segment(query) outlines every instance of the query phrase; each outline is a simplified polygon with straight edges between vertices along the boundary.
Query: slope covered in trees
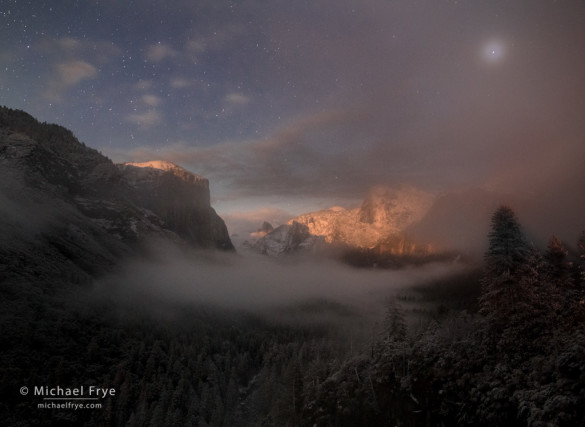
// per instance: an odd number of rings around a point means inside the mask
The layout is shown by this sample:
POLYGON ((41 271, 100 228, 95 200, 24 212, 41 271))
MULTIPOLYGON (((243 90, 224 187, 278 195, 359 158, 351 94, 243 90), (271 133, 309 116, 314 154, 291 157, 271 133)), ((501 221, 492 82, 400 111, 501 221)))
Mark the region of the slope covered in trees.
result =
MULTIPOLYGON (((465 425, 483 426, 504 425, 542 425, 569 426, 582 425, 585 421, 585 335, 584 284, 581 263, 577 266, 567 258, 567 251, 554 236, 544 254, 529 244, 512 210, 508 207, 502 207, 493 214, 489 248, 486 254, 479 313, 457 310, 439 312, 426 326, 411 329, 405 335, 402 320, 394 306, 390 306, 385 332, 374 345, 371 355, 345 360, 327 380, 328 387, 320 387, 310 408, 328 408, 320 411, 311 411, 307 422, 319 425, 465 425)), ((585 253, 581 247, 580 260, 585 253)))
POLYGON ((90 284, 82 288, 68 280, 12 282, 0 285, 0 417, 5 425, 117 425, 140 426, 177 425, 222 426, 254 425, 347 426, 437 426, 466 425, 573 426, 585 423, 585 283, 583 276, 585 248, 583 235, 578 242, 579 254, 573 254, 555 237, 543 252, 531 246, 511 208, 501 208, 494 214, 483 271, 420 287, 389 302, 385 313, 380 314, 377 325, 361 312, 330 301, 314 301, 254 314, 190 304, 168 305, 162 301, 120 300, 95 292, 90 284), (103 408, 87 410, 37 409, 40 397, 20 395, 20 388, 40 385, 50 387, 96 386, 116 389, 115 396, 102 399, 103 408), (316 312, 329 320, 323 324, 310 321, 316 312), (430 301, 433 308, 420 308, 430 301))

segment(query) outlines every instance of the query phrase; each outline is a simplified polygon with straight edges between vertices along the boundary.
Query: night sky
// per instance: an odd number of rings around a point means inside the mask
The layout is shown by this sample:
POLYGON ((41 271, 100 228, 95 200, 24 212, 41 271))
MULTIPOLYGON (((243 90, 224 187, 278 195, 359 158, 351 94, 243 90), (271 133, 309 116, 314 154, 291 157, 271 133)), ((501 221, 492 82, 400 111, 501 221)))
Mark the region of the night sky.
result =
MULTIPOLYGON (((348 205, 362 198, 372 186, 408 184, 439 193, 454 189, 476 187, 539 197, 539 191, 561 191, 583 175, 585 156, 585 1, 474 1, 406 0, 238 1, 206 0, 139 1, 1 0, 0 5, 0 104, 27 111, 40 120, 60 124, 72 130, 80 140, 116 161, 169 160, 210 179, 214 207, 222 214, 243 213, 257 217, 308 211, 335 204, 348 205)), ((572 203, 570 195, 560 199, 572 203)))

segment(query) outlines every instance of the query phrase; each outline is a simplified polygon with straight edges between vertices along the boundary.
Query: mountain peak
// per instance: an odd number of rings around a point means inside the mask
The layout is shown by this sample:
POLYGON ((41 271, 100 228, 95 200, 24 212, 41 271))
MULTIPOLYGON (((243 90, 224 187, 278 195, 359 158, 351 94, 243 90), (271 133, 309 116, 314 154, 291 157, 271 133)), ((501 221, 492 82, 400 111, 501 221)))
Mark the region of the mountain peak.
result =
MULTIPOLYGON (((26 113, 0 106, 0 176, 0 206, 10 200, 15 212, 34 211, 37 215, 51 217, 51 226, 45 232, 57 243, 49 245, 64 256, 60 258, 65 269, 68 261, 79 261, 82 268, 102 270, 101 259, 107 265, 114 265, 117 254, 131 253, 152 237, 170 241, 187 243, 199 248, 233 249, 225 224, 210 205, 209 181, 170 162, 158 160, 143 163, 113 164, 111 160, 83 144, 68 130, 60 126, 41 123, 26 113), (59 216, 54 216, 52 212, 59 212, 59 216)), ((20 214, 12 215, 3 205, 1 210, 11 215, 8 221, 0 221, 0 253, 6 241, 4 237, 13 224, 20 224, 20 214)), ((46 257, 39 260, 42 264, 46 257)))
POLYGON ((395 236, 401 233, 410 225, 421 220, 429 209, 434 199, 433 195, 413 187, 405 186, 394 188, 378 186, 370 191, 360 207, 350 210, 337 206, 315 212, 304 214, 290 220, 289 225, 295 221, 306 225, 312 235, 324 237, 327 243, 340 242, 356 247, 365 248, 371 248, 389 236, 395 236))
MULTIPOLYGON (((174 163, 162 160, 151 160, 153 161, 139 162, 129 162, 121 164, 120 166, 127 169, 129 167, 140 168, 146 171, 155 171, 158 173, 163 173, 168 172, 188 182, 201 182, 206 183, 208 180, 203 176, 193 173, 174 163)), ((136 174, 140 176, 145 174, 136 174)), ((149 176, 147 172, 145 176, 149 176)))

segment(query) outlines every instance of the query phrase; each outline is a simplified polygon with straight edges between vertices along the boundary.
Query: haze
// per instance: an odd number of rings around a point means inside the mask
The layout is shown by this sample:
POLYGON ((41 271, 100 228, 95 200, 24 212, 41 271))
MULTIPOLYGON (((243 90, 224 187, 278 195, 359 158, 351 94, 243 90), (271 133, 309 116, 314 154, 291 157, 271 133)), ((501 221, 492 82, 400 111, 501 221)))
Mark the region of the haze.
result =
POLYGON ((413 295, 413 287, 428 284, 469 271, 469 267, 458 263, 437 263, 399 270, 356 269, 332 260, 314 260, 291 257, 279 260, 249 253, 240 255, 198 252, 188 254, 160 241, 152 248, 149 258, 125 262, 121 270, 97 281, 91 292, 93 302, 97 296, 153 314, 173 317, 179 307, 219 307, 223 309, 270 315, 270 318, 286 321, 317 323, 347 321, 342 318, 330 318, 331 313, 305 313, 299 318, 291 318, 287 310, 295 310, 311 304, 324 303, 337 305, 350 313, 367 318, 369 322, 378 321, 383 317, 388 301, 401 294, 413 295))

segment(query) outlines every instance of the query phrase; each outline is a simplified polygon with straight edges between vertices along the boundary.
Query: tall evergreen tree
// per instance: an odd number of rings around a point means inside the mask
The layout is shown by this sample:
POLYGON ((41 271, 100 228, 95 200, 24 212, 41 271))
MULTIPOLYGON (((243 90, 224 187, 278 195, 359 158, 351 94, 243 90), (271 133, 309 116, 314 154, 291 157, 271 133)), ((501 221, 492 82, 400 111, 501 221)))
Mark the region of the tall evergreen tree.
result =
POLYGON ((515 310, 516 305, 523 297, 521 282, 526 270, 531 254, 531 247, 523 233, 515 214, 509 206, 500 206, 492 216, 491 223, 491 230, 488 235, 489 241, 489 248, 485 255, 485 271, 482 286, 481 309, 484 314, 504 314, 515 310))
POLYGON ((395 301, 391 300, 387 306, 383 325, 384 339, 387 341, 394 340, 399 341, 403 341, 406 339, 407 331, 403 312, 395 301))
POLYGON ((584 230, 578 240, 579 258, 579 267, 578 265, 580 275, 579 279, 581 289, 585 289, 585 232, 584 230))
POLYGON ((579 256, 578 267, 578 276, 576 280, 577 288, 577 293, 576 298, 578 310, 578 315, 581 319, 585 320, 585 231, 583 231, 578 241, 579 256))
POLYGON ((553 235, 550 240, 545 255, 546 263, 547 261, 548 273, 552 279, 565 279, 568 273, 568 269, 569 267, 566 259, 568 252, 564 245, 557 237, 553 235))

